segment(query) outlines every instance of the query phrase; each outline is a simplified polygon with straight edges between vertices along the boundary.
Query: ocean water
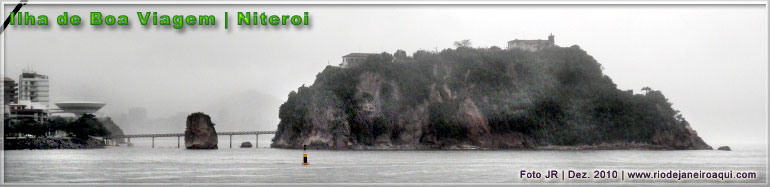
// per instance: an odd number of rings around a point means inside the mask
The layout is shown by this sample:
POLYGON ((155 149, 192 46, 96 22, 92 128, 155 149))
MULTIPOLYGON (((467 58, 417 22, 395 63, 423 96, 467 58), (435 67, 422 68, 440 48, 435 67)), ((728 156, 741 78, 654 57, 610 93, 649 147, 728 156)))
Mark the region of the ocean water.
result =
MULTIPOLYGON (((628 150, 602 151, 487 151, 469 150, 447 151, 342 151, 308 150, 310 166, 301 165, 303 151, 265 148, 236 148, 241 143, 233 143, 235 148, 229 148, 228 140, 220 138, 220 150, 188 150, 176 148, 176 140, 158 141, 153 149, 149 140, 131 140, 137 145, 84 150, 4 150, 3 178, 5 183, 652 183, 765 183, 767 179, 767 152, 763 145, 742 147, 738 146, 733 147, 734 151, 650 151, 628 150), (628 172, 653 172, 670 170, 677 171, 730 172, 754 172, 757 178, 745 179, 628 179, 628 172), (604 178, 566 178, 570 170, 579 173, 586 172, 588 177, 594 177, 594 171, 608 171, 604 178), (521 176, 522 170, 528 172, 535 171, 541 173, 541 178, 527 178, 521 176), (545 178, 549 170, 557 171, 559 178, 545 178)), ((267 142, 260 141, 260 147, 268 146, 267 142)))

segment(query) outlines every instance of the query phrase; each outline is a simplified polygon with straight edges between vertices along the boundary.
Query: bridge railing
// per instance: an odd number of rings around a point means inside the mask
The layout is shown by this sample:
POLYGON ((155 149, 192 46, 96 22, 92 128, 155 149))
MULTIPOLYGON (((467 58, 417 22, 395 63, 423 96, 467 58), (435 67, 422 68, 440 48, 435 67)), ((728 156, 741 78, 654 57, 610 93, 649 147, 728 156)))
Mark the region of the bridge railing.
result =
MULTIPOLYGON (((186 135, 183 133, 168 133, 164 134, 143 134, 121 135, 117 135, 105 137, 107 139, 127 138, 129 144, 132 137, 133 138, 152 138, 152 146, 154 149, 155 141, 154 141, 155 137, 177 137, 178 143, 178 148, 182 147, 181 146, 181 142, 180 138, 186 135)), ((217 132, 217 135, 230 135, 230 148, 232 148, 232 135, 256 135, 255 148, 258 147, 258 136, 261 134, 275 134, 277 131, 242 131, 238 132, 217 132)))
MULTIPOLYGON (((172 137, 183 136, 186 134, 182 133, 167 133, 163 134, 139 134, 121 135, 117 135, 106 137, 109 138, 133 138, 154 137, 172 137)), ((217 135, 250 135, 269 134, 274 134, 277 132, 275 131, 242 131, 238 132, 217 132, 217 135)))

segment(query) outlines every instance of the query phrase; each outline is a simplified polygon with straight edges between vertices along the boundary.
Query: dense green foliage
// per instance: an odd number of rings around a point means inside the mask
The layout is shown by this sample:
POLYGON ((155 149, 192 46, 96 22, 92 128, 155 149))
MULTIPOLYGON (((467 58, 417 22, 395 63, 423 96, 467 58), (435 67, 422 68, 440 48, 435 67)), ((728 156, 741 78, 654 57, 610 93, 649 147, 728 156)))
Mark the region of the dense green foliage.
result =
POLYGON ((439 140, 462 140, 467 138, 468 128, 463 126, 458 125, 457 119, 453 116, 457 111, 457 107, 454 103, 448 102, 441 103, 435 103, 431 104, 428 111, 429 115, 429 119, 428 128, 431 132, 435 133, 435 137, 439 140))
MULTIPOLYGON (((470 98, 481 113, 492 134, 520 133, 534 139, 538 144, 557 145, 575 145, 608 142, 651 142, 656 130, 683 130, 688 124, 660 92, 645 87, 643 95, 619 90, 610 78, 603 74, 601 64, 577 46, 548 48, 533 52, 515 49, 503 50, 498 47, 486 48, 470 48, 470 41, 457 43, 458 48, 444 50, 438 53, 418 51, 410 57, 400 50, 393 55, 387 53, 371 56, 360 65, 344 68, 329 66, 319 74, 311 87, 301 86, 297 92, 291 92, 287 101, 280 107, 279 116, 281 120, 275 140, 282 138, 290 139, 311 133, 311 110, 317 102, 343 111, 336 115, 334 128, 340 124, 348 124, 350 128, 349 137, 354 142, 372 146, 380 136, 387 135, 395 141, 405 125, 398 122, 406 113, 415 111, 416 106, 427 107, 427 123, 424 134, 439 140, 463 141, 469 137, 470 130, 461 114, 468 111, 459 111, 461 103, 470 98), (365 73, 374 73, 382 77, 385 81, 380 90, 381 111, 374 119, 362 116, 361 104, 374 100, 370 93, 358 93, 357 86, 365 73), (445 91, 442 86, 446 86, 449 92, 445 91)), ((429 143, 434 139, 424 138, 420 142, 429 143)))
POLYGON ((19 133, 32 135, 38 137, 60 130, 64 131, 72 135, 74 139, 84 141, 89 139, 89 136, 107 136, 111 134, 105 127, 103 123, 95 118, 95 116, 91 114, 85 114, 73 121, 69 121, 64 118, 59 117, 55 117, 43 122, 38 122, 30 118, 26 118, 18 120, 14 120, 6 119, 4 133, 19 133))
POLYGON ((34 120, 30 118, 26 118, 17 120, 6 119, 5 118, 4 133, 20 133, 27 134, 35 136, 44 136, 50 127, 44 123, 39 123, 34 120))
POLYGON ((110 133, 99 120, 96 119, 94 115, 88 114, 84 114, 76 120, 67 125, 64 131, 71 133, 75 139, 84 140, 88 140, 90 136, 106 136, 110 135, 110 133))

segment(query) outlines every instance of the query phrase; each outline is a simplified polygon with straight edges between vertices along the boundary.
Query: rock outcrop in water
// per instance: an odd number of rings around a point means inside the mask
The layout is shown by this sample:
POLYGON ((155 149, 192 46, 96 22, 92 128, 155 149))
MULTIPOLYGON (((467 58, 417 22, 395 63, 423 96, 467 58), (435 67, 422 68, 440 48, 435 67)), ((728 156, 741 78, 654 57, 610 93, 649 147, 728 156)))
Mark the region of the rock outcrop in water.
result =
POLYGON ((203 113, 198 112, 190 115, 187 118, 185 134, 185 145, 187 149, 217 149, 218 140, 216 131, 210 117, 203 113))
POLYGON ((244 148, 250 148, 254 146, 249 142, 248 141, 246 142, 242 142, 241 146, 239 147, 244 148))
POLYGON ((660 91, 645 87, 642 94, 619 90, 609 77, 603 74, 601 64, 577 46, 567 47, 555 47, 532 52, 515 49, 505 50, 498 48, 467 48, 447 49, 437 53, 418 51, 410 58, 401 50, 395 56, 386 53, 370 56, 360 65, 344 68, 327 66, 310 87, 303 86, 289 94, 288 100, 279 108, 280 122, 271 147, 280 148, 301 148, 305 146, 327 149, 533 149, 542 148, 571 149, 712 149, 697 134, 660 91))

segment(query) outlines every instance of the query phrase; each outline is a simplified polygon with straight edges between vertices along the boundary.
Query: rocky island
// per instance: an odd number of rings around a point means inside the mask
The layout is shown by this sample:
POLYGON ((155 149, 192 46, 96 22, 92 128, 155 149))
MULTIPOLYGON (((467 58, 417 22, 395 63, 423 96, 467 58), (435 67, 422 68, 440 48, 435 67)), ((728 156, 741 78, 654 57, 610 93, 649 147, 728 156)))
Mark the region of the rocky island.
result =
POLYGON ((218 149, 218 138, 215 128, 214 129, 215 124, 211 120, 210 116, 200 112, 190 114, 187 118, 185 134, 184 138, 185 142, 185 147, 188 149, 218 149))
POLYGON ((312 148, 329 149, 555 149, 559 150, 608 149, 711 149, 660 91, 645 87, 640 94, 629 90, 619 90, 597 61, 578 46, 564 47, 555 46, 533 51, 516 49, 462 47, 439 52, 417 51, 411 56, 400 50, 393 54, 384 53, 371 55, 358 64, 341 67, 327 66, 309 87, 303 86, 289 94, 288 99, 279 109, 280 122, 271 147, 297 149, 307 145, 312 148))

